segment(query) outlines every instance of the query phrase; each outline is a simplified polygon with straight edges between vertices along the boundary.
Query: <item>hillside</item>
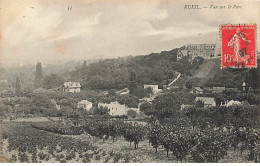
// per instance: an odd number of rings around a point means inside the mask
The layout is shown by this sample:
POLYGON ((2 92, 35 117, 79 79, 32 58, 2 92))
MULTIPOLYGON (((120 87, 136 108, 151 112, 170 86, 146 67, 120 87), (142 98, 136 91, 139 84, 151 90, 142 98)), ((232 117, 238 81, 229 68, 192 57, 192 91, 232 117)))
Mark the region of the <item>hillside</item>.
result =
POLYGON ((174 49, 170 51, 164 51, 160 53, 153 53, 148 55, 131 57, 127 59, 120 58, 114 59, 107 59, 97 63, 92 64, 88 66, 79 66, 76 70, 71 73, 71 78, 76 81, 80 81, 83 89, 99 89, 103 90, 114 89, 120 89, 132 86, 137 87, 143 87, 144 84, 154 84, 159 85, 159 89, 163 87, 163 85, 168 85, 180 72, 183 78, 185 78, 193 73, 195 69, 199 67, 202 61, 197 60, 193 63, 189 62, 186 57, 178 61, 177 60, 177 49, 174 49))
POLYGON ((219 59, 215 59, 213 60, 205 61, 205 62, 197 72, 195 72, 194 78, 199 78, 202 86, 206 87, 219 86, 224 86, 228 88, 237 88, 241 89, 243 84, 241 83, 246 82, 248 86, 252 87, 254 89, 260 89, 260 75, 259 58, 258 61, 258 66, 257 68, 231 69, 232 68, 225 69, 221 69, 220 66, 220 61, 219 59), (209 72, 203 72, 203 70, 207 70, 207 68, 211 68, 209 72), (211 67, 209 66, 212 65, 211 67))
POLYGON ((220 59, 207 59, 209 60, 204 60, 202 64, 195 70, 191 76, 186 77, 186 80, 184 80, 182 85, 184 86, 189 82, 193 87, 198 86, 203 87, 224 86, 228 88, 236 88, 241 89, 242 87, 242 83, 245 82, 251 87, 254 89, 260 89, 260 78, 259 59, 258 62, 258 67, 256 68, 248 69, 250 68, 240 69, 233 69, 229 68, 225 69, 221 69, 220 64, 221 63, 220 59))
POLYGON ((218 58, 216 59, 212 59, 204 60, 203 64, 198 68, 200 69, 197 69, 193 75, 192 79, 193 78, 198 78, 199 80, 199 85, 201 86, 211 78, 213 78, 215 74, 219 72, 221 70, 220 67, 220 59, 218 58))

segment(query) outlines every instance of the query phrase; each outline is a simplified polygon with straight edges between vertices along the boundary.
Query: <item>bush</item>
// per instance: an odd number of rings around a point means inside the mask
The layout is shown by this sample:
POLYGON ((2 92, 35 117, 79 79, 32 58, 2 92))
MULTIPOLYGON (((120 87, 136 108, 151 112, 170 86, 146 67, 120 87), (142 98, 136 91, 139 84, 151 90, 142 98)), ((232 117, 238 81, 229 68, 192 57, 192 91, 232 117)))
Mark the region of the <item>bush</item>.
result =
POLYGON ((125 153, 124 157, 124 161, 125 163, 129 163, 130 161, 130 154, 129 153, 125 153))
POLYGON ((100 158, 100 155, 96 155, 95 158, 95 160, 100 160, 101 156, 100 158))
POLYGON ((112 162, 117 163, 121 158, 121 153, 116 153, 114 157, 114 161, 112 162))
POLYGON ((60 160, 60 163, 67 163, 67 161, 63 159, 64 160, 60 160))
POLYGON ((137 115, 136 111, 135 111, 131 109, 127 111, 127 115, 133 118, 135 118, 137 115))
POLYGON ((32 163, 37 163, 37 153, 35 151, 32 155, 32 163))
POLYGON ((11 159, 10 157, 11 162, 16 162, 17 160, 17 156, 14 154, 12 154, 11 159))
POLYGON ((28 163, 29 161, 28 156, 24 153, 19 152, 18 155, 19 161, 22 163, 28 163))
POLYGON ((86 157, 81 161, 84 163, 89 163, 91 161, 90 158, 86 157))

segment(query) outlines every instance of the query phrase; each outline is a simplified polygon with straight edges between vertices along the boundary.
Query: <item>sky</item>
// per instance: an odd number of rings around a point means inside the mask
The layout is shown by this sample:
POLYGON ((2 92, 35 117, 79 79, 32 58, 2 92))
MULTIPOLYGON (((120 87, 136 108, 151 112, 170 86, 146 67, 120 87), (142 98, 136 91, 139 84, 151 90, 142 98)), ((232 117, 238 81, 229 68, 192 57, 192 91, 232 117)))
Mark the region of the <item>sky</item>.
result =
MULTIPOLYGON (((224 24, 253 23, 260 24, 260 0, 240 1, 219 1, 209 0, 209 1, 179 0, 11 0, 0 0, 0 65, 29 64, 36 64, 39 60, 44 64, 53 64, 60 63, 72 60, 78 60, 114 58, 132 55, 145 55, 154 52, 158 52, 174 49, 190 43, 198 44, 202 43, 217 44, 217 48, 220 44, 219 35, 219 25, 224 24), (213 9, 209 7, 212 5, 217 6, 231 5, 232 9, 213 9), (194 5, 200 5, 200 9, 184 9, 185 5, 194 5), (233 5, 241 6, 243 7, 234 9, 233 5)), ((260 48, 259 41, 256 46, 260 48)), ((259 33, 260 26, 256 29, 259 33)))

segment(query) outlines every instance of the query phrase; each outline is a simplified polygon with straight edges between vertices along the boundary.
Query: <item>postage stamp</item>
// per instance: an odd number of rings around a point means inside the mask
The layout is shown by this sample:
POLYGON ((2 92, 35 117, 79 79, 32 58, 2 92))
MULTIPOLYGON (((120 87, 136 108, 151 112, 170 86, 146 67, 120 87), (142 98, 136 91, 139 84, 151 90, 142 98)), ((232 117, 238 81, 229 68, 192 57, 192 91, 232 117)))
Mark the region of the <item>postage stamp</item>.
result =
POLYGON ((221 67, 224 68, 252 68, 257 67, 256 54, 256 25, 254 24, 244 24, 234 25, 230 24, 232 25, 221 25, 220 27, 221 39, 221 67))

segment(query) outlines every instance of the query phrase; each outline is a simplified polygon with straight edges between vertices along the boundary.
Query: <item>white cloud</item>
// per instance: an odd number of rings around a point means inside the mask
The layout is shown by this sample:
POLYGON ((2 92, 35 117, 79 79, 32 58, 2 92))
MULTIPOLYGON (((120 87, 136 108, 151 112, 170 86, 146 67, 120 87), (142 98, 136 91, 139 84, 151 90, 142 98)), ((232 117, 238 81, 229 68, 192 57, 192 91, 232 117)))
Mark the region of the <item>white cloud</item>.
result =
POLYGON ((163 10, 159 9, 154 9, 153 11, 146 16, 148 20, 155 21, 159 21, 164 20, 169 17, 168 12, 166 9, 161 9, 163 10))
POLYGON ((92 34, 92 33, 94 29, 93 25, 94 26, 99 25, 100 21, 99 19, 102 14, 101 12, 95 15, 91 16, 79 21, 79 20, 70 23, 70 24, 69 28, 67 28, 61 31, 61 33, 57 36, 53 36, 45 42, 54 42, 60 40, 66 40, 73 37, 79 37, 83 36, 86 37, 92 34))
POLYGON ((158 36, 160 37, 160 41, 163 42, 172 40, 180 38, 192 37, 196 36, 200 34, 205 34, 215 32, 219 29, 216 27, 212 27, 203 23, 198 22, 196 21, 192 21, 194 22, 184 23, 181 25, 177 25, 169 27, 161 27, 157 29, 154 28, 149 22, 145 22, 143 27, 144 27, 143 31, 142 31, 137 35, 142 37, 158 36))

